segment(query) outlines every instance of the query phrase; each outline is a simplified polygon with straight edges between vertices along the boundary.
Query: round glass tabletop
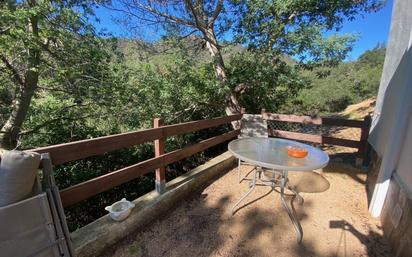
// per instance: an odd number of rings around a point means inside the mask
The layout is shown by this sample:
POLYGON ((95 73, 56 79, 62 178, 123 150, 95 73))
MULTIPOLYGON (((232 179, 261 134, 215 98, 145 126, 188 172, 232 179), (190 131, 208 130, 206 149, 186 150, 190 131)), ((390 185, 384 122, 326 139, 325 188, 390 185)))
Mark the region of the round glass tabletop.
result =
POLYGON ((251 164, 262 167, 271 169, 289 171, 310 171, 316 169, 322 168, 328 164, 329 158, 327 154, 321 150, 306 144, 284 139, 274 138, 263 138, 251 137, 249 138, 242 138, 231 141, 228 146, 229 151, 236 157, 251 164), (288 155, 287 150, 287 146, 291 146, 308 149, 308 155, 303 158, 295 158, 288 155))

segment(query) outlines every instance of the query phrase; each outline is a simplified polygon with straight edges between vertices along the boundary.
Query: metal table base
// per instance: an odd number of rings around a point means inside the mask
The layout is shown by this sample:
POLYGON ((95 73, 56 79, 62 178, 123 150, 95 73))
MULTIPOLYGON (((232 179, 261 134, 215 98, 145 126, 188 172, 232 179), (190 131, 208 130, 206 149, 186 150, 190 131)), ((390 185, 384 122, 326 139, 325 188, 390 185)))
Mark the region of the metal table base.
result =
MULTIPOLYGON (((249 196, 256 187, 257 183, 272 187, 273 191, 276 187, 280 187, 280 196, 283 206, 286 210, 293 224, 294 228, 296 232, 297 238, 298 243, 301 243, 303 237, 303 233, 301 225, 296 215, 296 212, 293 204, 294 200, 297 200, 299 204, 303 204, 303 199, 296 190, 289 186, 288 179, 288 171, 273 171, 274 179, 262 179, 263 169, 259 167, 255 167, 252 171, 253 171, 253 176, 252 180, 249 185, 249 190, 233 205, 232 210, 232 215, 234 215, 237 209, 236 208, 241 202, 249 196), (290 208, 285 198, 285 189, 287 189, 293 193, 292 200, 291 198, 290 208), (277 173, 280 178, 276 178, 277 173)), ((239 184, 244 178, 239 180, 239 184)))

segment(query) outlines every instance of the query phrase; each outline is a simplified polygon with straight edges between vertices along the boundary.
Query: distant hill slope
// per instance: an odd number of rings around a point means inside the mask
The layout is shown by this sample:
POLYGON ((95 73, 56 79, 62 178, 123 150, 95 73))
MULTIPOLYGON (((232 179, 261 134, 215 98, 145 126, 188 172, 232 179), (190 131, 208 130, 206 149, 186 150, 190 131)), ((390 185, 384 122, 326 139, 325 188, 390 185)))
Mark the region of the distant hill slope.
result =
MULTIPOLYGON (((195 60, 200 64, 204 63, 208 63, 212 61, 211 57, 202 39, 196 36, 190 36, 190 37, 179 39, 171 37, 162 39, 155 42, 147 42, 139 40, 119 39, 118 43, 119 51, 125 56, 126 60, 134 62, 139 62, 157 64, 161 64, 175 54, 183 53, 195 60)), ((225 45, 222 49, 222 56, 226 63, 234 56, 247 50, 240 44, 232 45, 225 45)), ((284 55, 281 59, 290 65, 295 65, 296 61, 290 56, 284 55)))
POLYGON ((350 105, 355 105, 367 99, 371 99, 377 96, 386 50, 384 45, 377 45, 375 48, 367 51, 359 57, 357 61, 343 62, 336 66, 326 67, 322 67, 312 70, 303 70, 302 75, 307 82, 308 87, 301 90, 299 94, 294 98, 290 99, 290 102, 284 108, 283 112, 289 113, 311 115, 335 115, 339 113, 343 115, 349 115, 349 113, 345 113, 345 109, 350 105))
POLYGON ((364 117, 368 115, 372 115, 376 101, 376 98, 371 98, 356 104, 350 105, 343 111, 338 114, 337 116, 344 118, 353 119, 363 119, 364 117))
MULTIPOLYGON (((367 115, 373 112, 376 100, 375 98, 371 98, 352 105, 350 105, 343 111, 331 116, 336 117, 349 119, 362 120, 367 115)), ((337 161, 341 161, 345 160, 345 162, 350 163, 354 163, 354 157, 353 153, 357 152, 357 148, 350 148, 339 146, 326 145, 323 149, 337 161)), ((361 135, 361 130, 358 128, 340 127, 336 127, 334 130, 330 131, 330 136, 338 138, 353 140, 359 140, 361 135)))

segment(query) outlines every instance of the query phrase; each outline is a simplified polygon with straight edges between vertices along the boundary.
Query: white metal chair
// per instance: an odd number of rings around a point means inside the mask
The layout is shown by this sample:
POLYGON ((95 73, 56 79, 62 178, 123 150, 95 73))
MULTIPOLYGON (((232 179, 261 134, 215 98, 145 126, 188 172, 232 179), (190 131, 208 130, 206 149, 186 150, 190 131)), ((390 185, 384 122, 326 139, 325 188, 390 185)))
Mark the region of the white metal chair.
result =
MULTIPOLYGON (((259 114, 243 114, 243 116, 241 122, 241 132, 239 136, 239 138, 253 137, 268 137, 268 130, 267 121, 259 114)), ((246 178, 249 173, 256 169, 260 168, 246 162, 244 162, 239 159, 238 162, 238 182, 240 183, 246 178), (243 165, 253 166, 253 169, 251 170, 244 176, 241 175, 241 171, 240 166, 243 165)))

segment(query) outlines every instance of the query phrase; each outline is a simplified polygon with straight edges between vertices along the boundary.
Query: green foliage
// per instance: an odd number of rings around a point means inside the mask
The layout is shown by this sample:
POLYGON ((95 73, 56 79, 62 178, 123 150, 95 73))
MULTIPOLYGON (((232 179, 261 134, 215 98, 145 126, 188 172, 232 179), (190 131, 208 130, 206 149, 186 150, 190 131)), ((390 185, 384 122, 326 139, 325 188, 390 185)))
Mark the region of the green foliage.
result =
POLYGON ((319 114, 328 114, 343 111, 347 106, 376 96, 378 91, 386 48, 382 45, 378 45, 374 49, 366 51, 357 61, 340 63, 338 66, 330 68, 320 67, 313 70, 303 72, 301 75, 311 82, 309 87, 302 90, 296 98, 289 99, 287 104, 281 109, 283 112, 314 115, 319 114))
MULTIPOLYGON (((103 85, 91 83, 80 89, 88 89, 81 92, 66 90, 52 90, 48 87, 38 92, 34 97, 22 137, 22 148, 30 148, 67 142, 152 127, 153 118, 161 117, 166 125, 185 121, 212 118, 224 115, 220 104, 224 95, 214 78, 211 65, 205 62, 200 63, 184 50, 176 47, 173 53, 151 54, 150 62, 126 54, 132 43, 125 45, 123 41, 122 47, 117 50, 126 53, 112 53, 107 49, 110 57, 101 71, 105 78, 103 85)), ((154 153, 152 144, 148 144, 114 152, 105 155, 58 166, 56 170, 56 181, 61 189, 87 180, 152 157, 154 153)), ((153 189, 154 185, 153 174, 137 179, 68 208, 66 212, 71 231, 84 225, 105 214, 104 206, 123 197, 133 199, 153 189)), ((201 140, 227 131, 228 127, 224 126, 182 136, 167 138, 166 151, 172 151, 201 140)), ((218 146, 168 167, 168 179, 180 175, 182 170, 187 171, 225 149, 218 146)), ((144 50, 140 50, 140 54, 147 54, 144 50)))
POLYGON ((59 126, 61 122, 66 121, 80 122, 85 117, 106 115, 113 103, 112 96, 121 93, 124 86, 124 82, 120 60, 112 48, 116 45, 116 40, 99 38, 88 20, 91 13, 90 1, 31 1, 10 1, 0 5, 2 14, 1 19, 0 48, 1 61, 0 69, 5 71, 0 77, 0 101, 6 103, 7 107, 0 109, 0 127, 2 127, 11 116, 12 111, 19 112, 17 103, 22 101, 22 96, 33 94, 31 98, 24 100, 31 103, 29 112, 22 111, 20 115, 24 121, 18 132, 20 137, 26 137, 30 134, 41 135, 42 139, 28 138, 21 140, 24 148, 31 145, 46 144, 71 141, 80 138, 75 135, 71 135, 58 133, 57 137, 47 132, 59 126), (51 140, 47 141, 42 138, 44 134, 51 140))
MULTIPOLYGON (((152 127, 153 118, 158 117, 166 124, 224 116, 224 101, 229 90, 236 93, 241 103, 249 112, 259 113, 262 107, 272 112, 319 113, 340 111, 347 105, 376 94, 383 62, 384 48, 380 46, 365 53, 355 62, 342 63, 353 40, 352 35, 323 37, 324 29, 338 26, 344 17, 352 17, 360 11, 372 9, 374 1, 236 1, 236 8, 245 8, 241 22, 242 28, 237 31, 238 39, 252 47, 253 51, 235 43, 221 50, 226 64, 228 82, 222 86, 216 79, 213 65, 205 49, 204 41, 196 35, 181 40, 179 27, 168 27, 169 35, 154 43, 140 41, 102 37, 95 32, 89 21, 92 16, 91 1, 34 1, 9 1, 1 3, 0 30, 0 53, 14 69, 9 68, 4 60, 0 65, 0 126, 4 125, 9 117, 21 86, 18 80, 26 76, 31 56, 27 53, 34 49, 40 52, 40 61, 34 68, 39 75, 39 80, 20 134, 21 150, 152 127), (28 30, 27 24, 30 17, 37 17, 39 26, 38 35, 28 30), (306 64, 316 63, 321 65, 301 65, 300 61, 307 56, 306 64), (339 64, 335 67, 325 67, 326 63, 339 64), (27 2, 36 3, 32 9, 27 2), (304 71, 307 66, 314 69, 304 71), (293 15, 290 20, 282 20, 293 15), (273 10, 277 15, 271 16, 273 10)), ((56 167, 56 181, 61 189, 153 157, 153 144, 146 144, 56 167)), ((105 213, 103 207, 123 197, 135 198, 153 189, 154 179, 152 174, 132 181, 68 208, 66 212, 71 231, 90 222, 105 213)), ((187 171, 216 154, 227 149, 224 144, 168 166, 167 180, 180 175, 182 170, 187 171)), ((228 125, 180 136, 167 138, 166 150, 171 151, 229 130, 228 125)), ((232 25, 230 15, 221 18, 217 23, 225 33, 232 25)))
POLYGON ((241 105, 246 108, 247 112, 252 113, 259 113, 263 107, 269 111, 277 111, 289 99, 296 97, 298 93, 306 84, 299 74, 296 66, 287 64, 286 58, 278 58, 266 53, 252 52, 248 51, 236 55, 228 61, 228 67, 230 81, 229 83, 233 89, 240 86, 244 86, 243 90, 240 94, 241 105))
POLYGON ((330 62, 335 64, 345 58, 354 41, 354 35, 346 35, 340 36, 336 34, 329 37, 325 36, 325 31, 338 30, 345 19, 353 19, 358 15, 367 12, 376 11, 383 5, 384 1, 378 0, 364 0, 360 1, 356 0, 332 1, 304 0, 277 0, 273 1, 257 0, 238 0, 233 3, 242 15, 235 23, 237 41, 248 44, 252 49, 267 49, 280 54, 284 54, 297 57, 302 60, 313 62, 330 62))
POLYGON ((206 62, 200 57, 193 57, 197 54, 186 50, 187 45, 176 45, 172 42, 158 42, 152 45, 147 43, 143 45, 139 42, 133 41, 122 41, 119 48, 124 54, 125 71, 127 72, 127 80, 124 84, 124 91, 111 99, 120 101, 117 104, 117 114, 120 110, 124 115, 115 122, 121 126, 123 131, 138 128, 152 127, 152 118, 157 117, 162 118, 165 123, 174 123, 188 120, 209 118, 223 115, 224 113, 221 105, 224 93, 215 80, 211 64, 206 62))

